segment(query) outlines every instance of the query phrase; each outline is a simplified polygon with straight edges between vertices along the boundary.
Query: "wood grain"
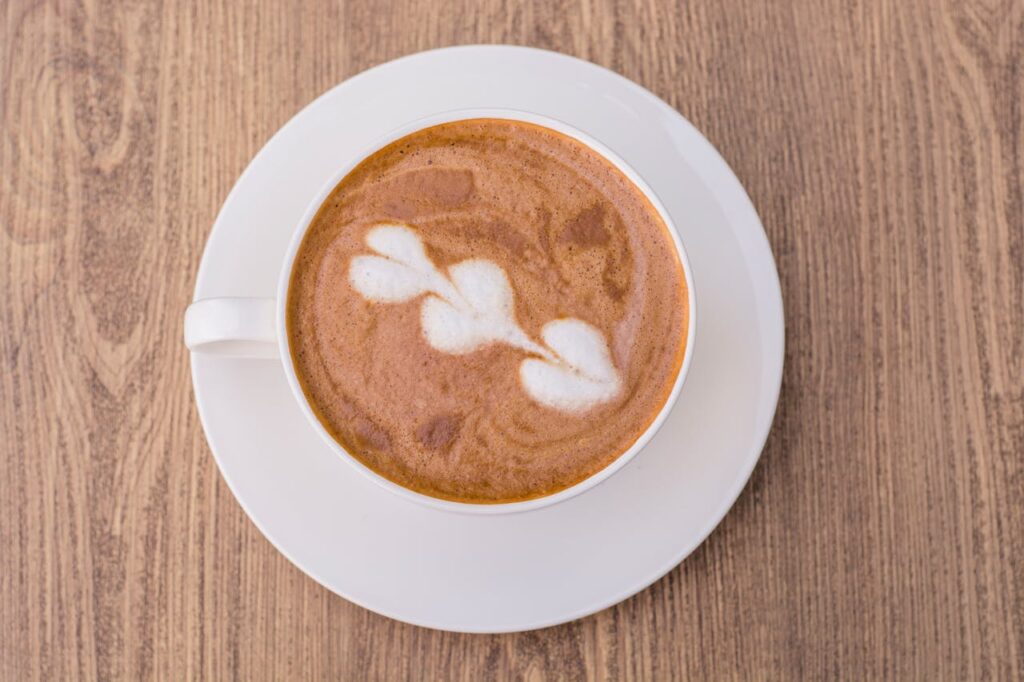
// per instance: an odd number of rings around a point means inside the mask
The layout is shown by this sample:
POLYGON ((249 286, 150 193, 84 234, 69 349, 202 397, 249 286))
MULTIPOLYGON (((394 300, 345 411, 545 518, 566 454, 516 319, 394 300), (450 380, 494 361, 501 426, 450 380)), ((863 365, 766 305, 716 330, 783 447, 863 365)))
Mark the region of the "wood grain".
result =
POLYGON ((352 1, 331 5, 254 2, 12 2, 0 3, 0 645, 0 679, 824 679, 1022 679, 1024 667, 1024 4, 1019 0, 629 1, 573 4, 461 0, 352 1), (593 617, 549 630, 506 636, 464 636, 425 630, 377 617, 323 590, 280 556, 248 521, 219 476, 197 423, 180 329, 203 245, 219 206, 245 164, 280 125, 320 92, 369 66, 422 49, 471 41, 528 44, 574 54, 619 71, 667 99, 708 135, 750 190, 777 257, 787 309, 787 351, 782 403, 764 457, 734 511, 695 554, 651 589, 593 617))

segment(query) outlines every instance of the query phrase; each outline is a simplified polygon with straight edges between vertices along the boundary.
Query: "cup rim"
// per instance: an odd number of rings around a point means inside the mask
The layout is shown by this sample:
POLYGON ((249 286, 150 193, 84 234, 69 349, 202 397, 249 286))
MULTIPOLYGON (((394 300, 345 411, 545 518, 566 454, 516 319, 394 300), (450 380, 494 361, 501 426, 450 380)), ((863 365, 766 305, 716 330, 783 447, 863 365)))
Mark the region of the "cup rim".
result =
POLYGON ((474 515, 501 515, 535 510, 561 503, 595 487, 623 468, 639 454, 658 432, 675 406, 692 361, 696 331, 697 309, 692 270, 674 221, 657 195, 636 170, 616 153, 591 135, 563 121, 541 114, 509 108, 459 108, 417 118, 391 130, 363 148, 335 172, 311 200, 301 220, 297 223, 281 267, 277 289, 275 323, 281 360, 289 386, 307 420, 335 453, 374 483, 407 500, 439 510, 474 515), (286 320, 287 298, 295 258, 312 221, 331 192, 358 164, 383 147, 403 137, 436 125, 480 118, 511 120, 543 126, 573 138, 598 153, 625 175, 645 196, 663 221, 674 243, 687 286, 688 320, 684 356, 670 393, 655 418, 631 446, 603 468, 571 486, 545 496, 512 502, 484 503, 462 502, 435 497, 412 490, 390 480, 368 467, 331 436, 315 414, 298 380, 290 348, 286 320))

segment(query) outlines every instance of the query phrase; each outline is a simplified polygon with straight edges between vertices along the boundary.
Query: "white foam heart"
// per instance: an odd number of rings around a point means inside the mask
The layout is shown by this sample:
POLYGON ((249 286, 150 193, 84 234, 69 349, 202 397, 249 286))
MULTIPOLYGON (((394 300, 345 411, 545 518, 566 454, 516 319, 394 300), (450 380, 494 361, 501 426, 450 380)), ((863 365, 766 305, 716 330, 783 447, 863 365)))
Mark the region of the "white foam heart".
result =
POLYGON ((361 255, 352 259, 349 271, 349 280, 353 287, 364 297, 373 301, 393 303, 404 302, 422 294, 426 290, 423 276, 404 264, 378 256, 361 255))
POLYGON ((413 270, 421 273, 430 274, 436 272, 436 268, 426 253, 422 242, 417 234, 407 227, 399 225, 378 225, 367 233, 365 241, 376 252, 409 267, 413 270))
POLYGON ((568 318, 547 323, 542 330, 542 337, 545 343, 558 356, 557 360, 530 358, 520 364, 520 378, 527 392, 540 404, 556 409, 572 412, 584 411, 597 404, 611 400, 620 392, 620 381, 603 336, 596 328, 578 319, 568 318))
POLYGON ((449 268, 449 275, 458 292, 475 314, 482 318, 490 319, 497 323, 510 323, 514 325, 514 294, 510 283, 503 269, 490 261, 479 259, 474 259, 461 262, 449 268))
POLYGON ((424 335, 429 345, 439 351, 455 354, 463 354, 471 352, 493 341, 491 335, 478 319, 461 311, 446 301, 430 295, 424 302, 421 311, 421 322, 424 335))
POLYGON ((538 348, 519 328, 514 316, 514 294, 507 277, 501 268, 490 261, 475 259, 461 262, 449 268, 451 286, 426 299, 421 311, 421 324, 428 343, 438 350, 459 354, 471 352, 489 343, 502 342, 537 353, 538 348))

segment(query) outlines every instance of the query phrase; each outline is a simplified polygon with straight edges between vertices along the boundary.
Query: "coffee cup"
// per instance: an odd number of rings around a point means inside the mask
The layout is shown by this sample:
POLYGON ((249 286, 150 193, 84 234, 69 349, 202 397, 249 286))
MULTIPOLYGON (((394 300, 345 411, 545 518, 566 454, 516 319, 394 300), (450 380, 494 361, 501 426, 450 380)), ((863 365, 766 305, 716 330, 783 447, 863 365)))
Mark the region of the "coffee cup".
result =
POLYGON ((594 487, 621 469, 647 445, 669 415, 681 390, 692 359, 696 322, 696 306, 690 265, 671 217, 654 193, 638 174, 615 153, 587 134, 560 121, 536 114, 510 110, 474 109, 446 112, 414 121, 395 130, 370 145, 330 179, 311 202, 295 231, 282 265, 276 299, 226 297, 202 299, 191 304, 185 315, 185 343, 192 352, 247 359, 275 359, 282 363, 287 381, 299 407, 314 430, 318 432, 330 448, 363 475, 398 496, 441 510, 478 514, 499 514, 535 510, 569 499, 594 487), (479 502, 445 499, 420 492, 391 480, 367 465, 346 448, 325 426, 303 388, 289 340, 287 300, 297 256, 307 232, 324 203, 343 179, 366 158, 390 144, 412 134, 438 125, 476 119, 493 119, 520 122, 542 127, 573 139, 601 157, 628 179, 645 198, 666 228, 685 279, 687 314, 683 355, 667 397, 647 426, 631 445, 604 467, 572 485, 542 496, 507 502, 479 502))

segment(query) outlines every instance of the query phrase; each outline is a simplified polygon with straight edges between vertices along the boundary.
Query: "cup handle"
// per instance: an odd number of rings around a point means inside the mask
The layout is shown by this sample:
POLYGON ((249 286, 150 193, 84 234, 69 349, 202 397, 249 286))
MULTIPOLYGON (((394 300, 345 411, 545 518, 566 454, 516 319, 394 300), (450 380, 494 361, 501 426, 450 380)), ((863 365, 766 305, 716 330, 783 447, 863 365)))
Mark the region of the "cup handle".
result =
POLYGON ((280 357, 275 321, 276 303, 274 299, 264 298, 225 297, 205 299, 193 302, 185 312, 184 337, 186 346, 193 352, 227 357, 268 359, 280 357))

